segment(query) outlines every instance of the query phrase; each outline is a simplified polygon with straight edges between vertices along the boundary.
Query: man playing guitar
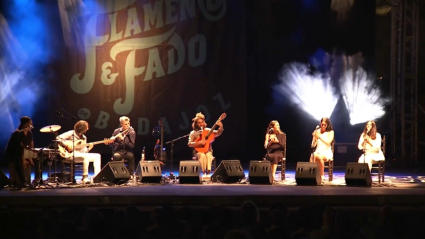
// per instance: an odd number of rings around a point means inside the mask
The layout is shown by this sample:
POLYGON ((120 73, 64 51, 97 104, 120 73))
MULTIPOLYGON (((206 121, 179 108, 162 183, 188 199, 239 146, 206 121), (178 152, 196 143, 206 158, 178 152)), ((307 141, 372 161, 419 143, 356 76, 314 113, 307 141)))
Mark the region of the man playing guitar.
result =
POLYGON ((213 157, 212 152, 212 142, 214 138, 219 136, 223 133, 224 129, 221 120, 225 118, 227 114, 223 113, 212 128, 206 128, 205 117, 202 113, 197 113, 195 117, 191 120, 193 121, 192 126, 193 129, 189 135, 189 139, 188 146, 193 148, 193 155, 200 161, 201 165, 201 169, 204 176, 208 176, 211 172, 211 165, 213 157), (214 130, 215 126, 221 127, 217 130, 214 130))
POLYGON ((57 139, 60 140, 60 144, 66 148, 69 153, 73 151, 73 155, 75 155, 75 163, 83 162, 83 176, 82 180, 85 184, 89 182, 88 175, 88 171, 89 163, 92 162, 94 167, 94 177, 101 171, 101 155, 97 153, 88 153, 93 148, 93 144, 88 144, 88 148, 86 147, 81 148, 76 146, 74 150, 73 142, 82 141, 83 145, 87 143, 87 138, 85 135, 89 128, 89 123, 83 120, 79 120, 74 126, 74 129, 66 132, 58 136, 57 139))

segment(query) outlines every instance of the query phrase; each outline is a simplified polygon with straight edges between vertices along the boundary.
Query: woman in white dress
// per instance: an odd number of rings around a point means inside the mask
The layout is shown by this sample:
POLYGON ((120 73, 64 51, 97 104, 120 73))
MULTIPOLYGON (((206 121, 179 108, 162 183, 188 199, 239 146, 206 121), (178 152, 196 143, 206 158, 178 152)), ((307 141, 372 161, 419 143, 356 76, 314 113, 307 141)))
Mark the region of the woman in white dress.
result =
POLYGON ((367 163, 369 167, 369 171, 371 169, 373 161, 380 161, 385 160, 384 154, 381 149, 381 135, 377 131, 377 129, 375 121, 368 121, 359 139, 358 148, 364 152, 360 157, 358 161, 360 163, 367 163))
POLYGON ((323 117, 320 122, 320 126, 312 133, 313 137, 312 144, 312 148, 314 148, 312 161, 317 163, 321 174, 322 182, 324 177, 324 162, 326 162, 333 159, 332 144, 334 140, 334 132, 329 118, 323 117))

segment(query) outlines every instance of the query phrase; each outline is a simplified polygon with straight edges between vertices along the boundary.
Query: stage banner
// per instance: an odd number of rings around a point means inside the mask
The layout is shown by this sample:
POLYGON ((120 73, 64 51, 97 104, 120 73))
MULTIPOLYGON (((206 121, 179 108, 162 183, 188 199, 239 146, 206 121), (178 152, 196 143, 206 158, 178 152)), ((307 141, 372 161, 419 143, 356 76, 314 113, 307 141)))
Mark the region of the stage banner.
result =
MULTIPOLYGON (((225 132, 214 144, 214 155, 224 157, 237 157, 244 147, 246 126, 245 45, 245 8, 244 1, 217 0, 155 0, 89 1, 60 0, 58 3, 65 48, 64 59, 62 65, 57 106, 80 119, 88 120, 90 127, 88 134, 89 141, 96 141, 110 136, 115 128, 119 127, 119 116, 128 116, 137 133, 136 153, 146 146, 147 156, 152 149, 158 136, 152 134, 160 118, 164 121, 164 144, 168 152, 171 145, 165 145, 167 141, 189 134, 193 117, 199 111, 205 115, 208 126, 212 126, 223 112, 228 113, 224 123, 225 132)), ((191 152, 187 145, 187 137, 174 142, 174 157, 191 157, 191 152)), ((73 128, 67 119, 58 119, 63 125, 61 132, 73 128)), ((105 146, 95 146, 95 151, 110 153, 110 149, 105 146)))

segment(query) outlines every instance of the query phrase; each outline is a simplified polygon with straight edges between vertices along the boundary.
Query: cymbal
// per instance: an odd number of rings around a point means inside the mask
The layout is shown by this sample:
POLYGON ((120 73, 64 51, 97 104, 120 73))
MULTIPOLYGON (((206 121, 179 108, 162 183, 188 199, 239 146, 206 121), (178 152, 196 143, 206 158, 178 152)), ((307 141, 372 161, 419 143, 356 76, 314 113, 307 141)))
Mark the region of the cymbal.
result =
POLYGON ((55 132, 61 129, 61 126, 59 125, 48 125, 50 126, 46 126, 40 129, 40 132, 46 133, 55 132))

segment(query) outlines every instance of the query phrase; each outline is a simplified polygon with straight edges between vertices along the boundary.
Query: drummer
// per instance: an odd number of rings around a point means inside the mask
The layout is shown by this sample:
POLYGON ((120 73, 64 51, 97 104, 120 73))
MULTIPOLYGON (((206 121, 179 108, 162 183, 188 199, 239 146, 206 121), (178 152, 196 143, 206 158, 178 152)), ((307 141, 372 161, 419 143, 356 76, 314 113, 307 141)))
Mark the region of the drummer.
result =
POLYGON ((20 120, 20 123, 18 127, 11 135, 8 141, 5 151, 5 157, 8 162, 9 168, 10 186, 24 187, 30 184, 31 179, 30 176, 31 166, 31 162, 24 159, 23 154, 25 148, 34 148, 33 135, 31 131, 33 127, 31 118, 27 116, 23 116, 20 120))

